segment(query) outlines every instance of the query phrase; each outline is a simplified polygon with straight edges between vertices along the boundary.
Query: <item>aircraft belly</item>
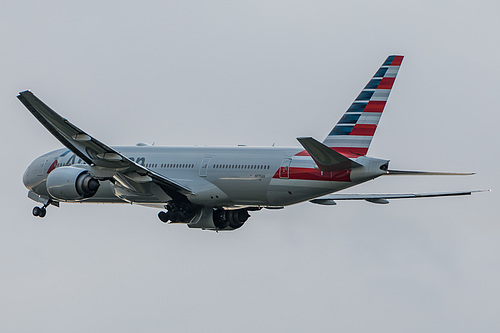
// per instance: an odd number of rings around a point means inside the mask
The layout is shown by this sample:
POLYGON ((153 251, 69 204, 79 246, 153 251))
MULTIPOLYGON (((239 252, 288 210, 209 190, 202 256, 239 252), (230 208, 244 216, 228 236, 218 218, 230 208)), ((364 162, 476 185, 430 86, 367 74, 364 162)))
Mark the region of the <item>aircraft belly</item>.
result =
POLYGON ((270 183, 267 193, 269 204, 279 206, 284 206, 299 203, 316 197, 321 196, 347 188, 356 185, 351 182, 326 181, 306 180, 279 179, 273 179, 270 183))
POLYGON ((269 184, 269 180, 265 178, 249 178, 245 179, 237 178, 231 179, 219 179, 213 183, 224 192, 230 198, 232 203, 236 205, 267 205, 267 189, 269 184))
POLYGON ((47 190, 46 184, 46 180, 44 178, 44 180, 29 188, 28 189, 33 192, 39 195, 44 196, 50 197, 50 196, 47 190))

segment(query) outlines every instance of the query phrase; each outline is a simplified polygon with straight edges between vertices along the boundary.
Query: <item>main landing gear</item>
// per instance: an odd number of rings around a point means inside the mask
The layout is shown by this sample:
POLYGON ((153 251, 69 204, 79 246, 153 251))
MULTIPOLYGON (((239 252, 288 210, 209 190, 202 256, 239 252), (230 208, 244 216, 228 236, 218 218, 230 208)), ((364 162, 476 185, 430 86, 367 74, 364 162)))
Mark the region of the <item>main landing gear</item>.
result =
POLYGON ((165 212, 163 211, 159 212, 158 217, 162 222, 166 223, 170 221, 172 223, 188 223, 196 215, 197 211, 195 206, 181 203, 171 202, 167 206, 167 211, 165 212))

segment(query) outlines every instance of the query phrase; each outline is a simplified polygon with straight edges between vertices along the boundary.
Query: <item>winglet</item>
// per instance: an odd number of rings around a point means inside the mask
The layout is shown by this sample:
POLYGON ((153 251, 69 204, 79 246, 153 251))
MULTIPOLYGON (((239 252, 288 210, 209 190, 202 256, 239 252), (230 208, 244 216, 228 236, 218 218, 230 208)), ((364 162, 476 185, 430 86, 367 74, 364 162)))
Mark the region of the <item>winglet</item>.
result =
POLYGON ((361 164, 357 163, 332 149, 323 144, 311 137, 301 137, 297 139, 300 143, 313 159, 318 166, 320 170, 328 172, 348 169, 355 168, 362 166, 361 164))

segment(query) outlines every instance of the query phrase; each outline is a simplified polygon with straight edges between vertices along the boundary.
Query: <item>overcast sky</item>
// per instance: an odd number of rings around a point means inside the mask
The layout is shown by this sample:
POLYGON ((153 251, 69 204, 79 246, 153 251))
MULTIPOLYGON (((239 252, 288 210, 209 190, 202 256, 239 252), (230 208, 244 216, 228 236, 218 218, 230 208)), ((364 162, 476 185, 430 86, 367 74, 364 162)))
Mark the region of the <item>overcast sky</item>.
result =
POLYGON ((177 1, 90 1, 3 1, 0 10, 0 91, 3 187, 1 193, 3 212, 0 224, 0 332, 20 332, 340 332, 500 332, 500 250, 498 150, 500 63, 498 1, 177 1), (470 197, 392 201, 390 205, 375 205, 364 202, 342 202, 331 208, 304 203, 278 211, 256 211, 241 230, 219 234, 160 223, 155 209, 123 205, 64 205, 49 208, 44 221, 31 216, 32 203, 22 183, 22 173, 35 157, 61 146, 16 99, 17 92, 29 89, 66 118, 109 145, 143 142, 159 145, 297 145, 296 136, 312 136, 321 141, 389 54, 403 54, 405 59, 368 155, 391 159, 391 168, 442 171, 474 171, 478 175, 467 177, 384 177, 349 190, 354 193, 369 193, 493 189, 470 197))

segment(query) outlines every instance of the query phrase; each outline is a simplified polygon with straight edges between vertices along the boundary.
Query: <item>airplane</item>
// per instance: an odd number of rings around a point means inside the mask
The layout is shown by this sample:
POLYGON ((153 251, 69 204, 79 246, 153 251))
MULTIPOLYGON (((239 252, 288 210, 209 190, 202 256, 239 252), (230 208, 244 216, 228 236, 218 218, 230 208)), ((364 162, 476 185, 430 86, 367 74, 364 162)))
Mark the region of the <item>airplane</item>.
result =
POLYGON ((48 205, 58 206, 62 203, 128 203, 161 209, 157 217, 163 222, 185 224, 189 227, 215 231, 239 229, 248 219, 251 212, 263 209, 280 209, 290 205, 308 201, 322 205, 335 205, 337 200, 362 200, 378 204, 386 204, 393 199, 471 195, 482 190, 428 193, 378 194, 340 194, 334 193, 385 175, 468 175, 472 173, 405 171, 389 169, 389 160, 368 157, 367 153, 403 59, 402 55, 389 55, 382 65, 322 142, 310 137, 296 138, 302 147, 252 147, 248 146, 222 147, 197 146, 191 147, 154 146, 143 144, 109 147, 59 115, 28 90, 19 93, 18 98, 40 123, 65 146, 36 158, 25 171, 22 181, 28 190, 28 197, 43 205, 32 210, 34 216, 45 217, 48 205))

